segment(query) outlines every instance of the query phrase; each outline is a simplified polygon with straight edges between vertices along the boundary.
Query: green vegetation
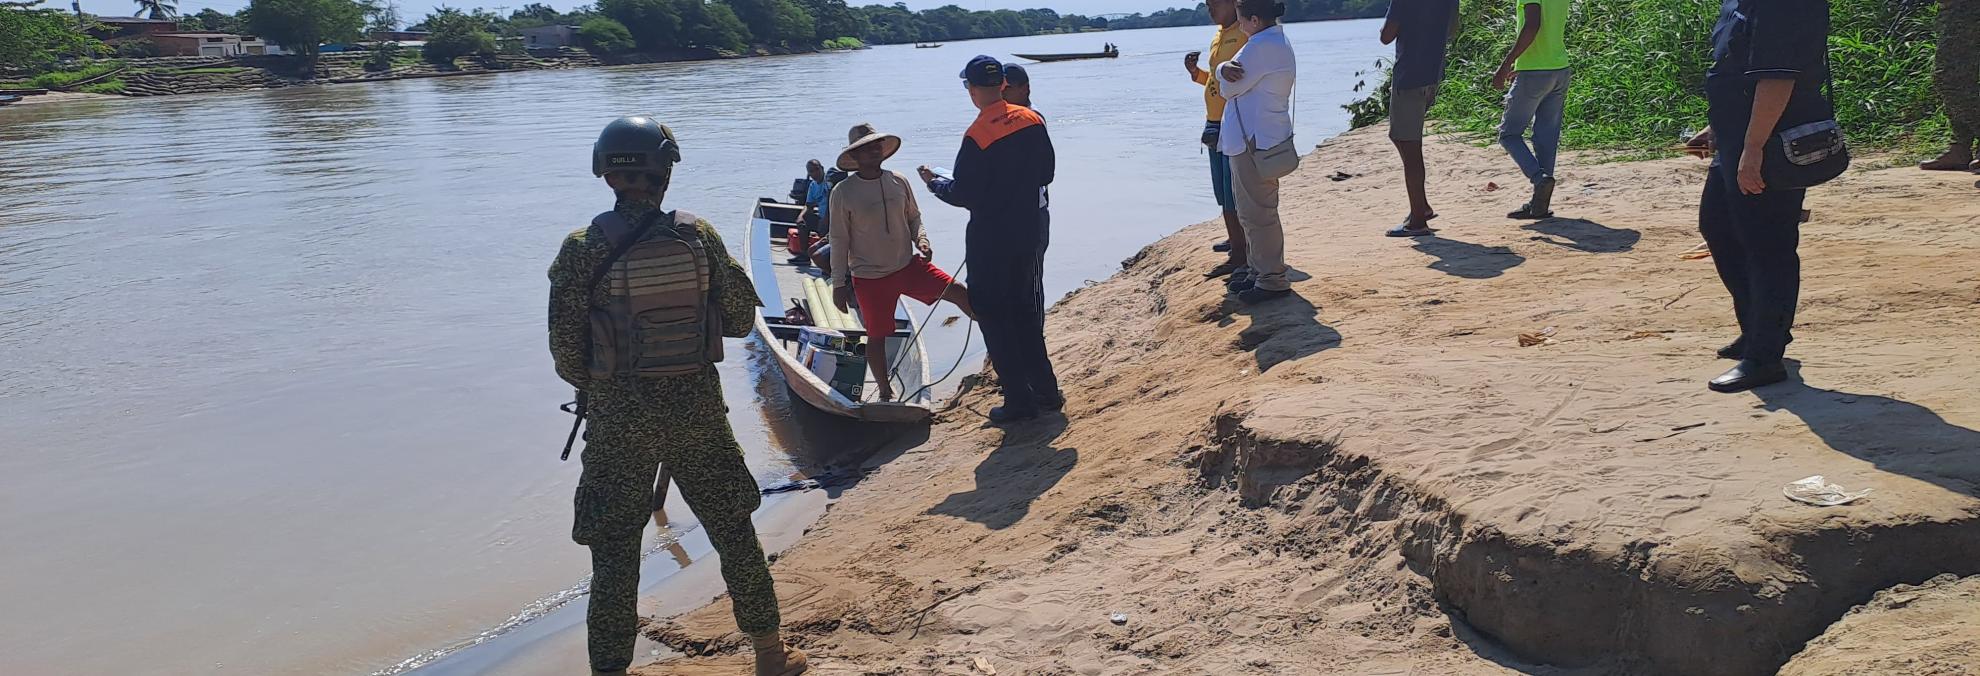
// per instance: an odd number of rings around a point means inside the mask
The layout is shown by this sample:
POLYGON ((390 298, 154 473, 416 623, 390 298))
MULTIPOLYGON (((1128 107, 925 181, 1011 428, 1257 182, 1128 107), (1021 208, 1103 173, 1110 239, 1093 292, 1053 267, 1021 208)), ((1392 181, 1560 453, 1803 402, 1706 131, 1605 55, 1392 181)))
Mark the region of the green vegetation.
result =
POLYGON ((823 41, 821 44, 821 49, 834 50, 862 49, 867 46, 859 39, 855 37, 841 37, 823 41))
POLYGON ((77 90, 84 93, 122 95, 125 91, 126 83, 121 79, 113 79, 84 86, 77 90))
MULTIPOLYGON (((1576 73, 1568 97, 1563 144, 1572 148, 1651 149, 1674 145, 1683 131, 1705 127, 1704 73, 1710 64, 1710 32, 1719 8, 1718 0, 1582 0, 1574 4, 1567 35, 1576 73)), ((1930 82, 1935 39, 1931 4, 1871 0, 1831 0, 1832 30, 1829 42, 1838 115, 1853 142, 1874 146, 1904 143, 1908 135, 1921 133, 1936 140, 1944 123, 1930 82)), ((1490 87, 1488 80, 1515 36, 1513 0, 1464 0, 1463 30, 1451 50, 1451 67, 1432 115, 1460 132, 1492 133, 1501 117, 1503 93, 1490 87)))
MULTIPOLYGON (((1384 17, 1390 0, 1284 0, 1287 8, 1284 21, 1293 22, 1353 18, 1384 17)), ((1200 4, 1191 9, 1177 8, 1161 10, 1145 15, 1138 14, 1109 21, 1101 20, 1099 27, 1114 30, 1201 25, 1211 25, 1206 5, 1200 4)))
POLYGON ((209 7, 193 15, 180 17, 179 25, 182 30, 187 30, 204 32, 241 33, 246 31, 243 15, 237 14, 224 14, 209 7))
POLYGON ((393 69, 397 64, 402 49, 396 42, 385 42, 376 46, 371 50, 362 67, 366 72, 384 72, 393 69))
POLYGON ((47 68, 63 57, 99 55, 106 52, 106 47, 96 39, 76 30, 74 19, 58 10, 39 7, 41 0, 17 1, 0 0, 0 64, 47 68))
POLYGON ((246 12, 245 27, 255 34, 303 55, 310 64, 314 63, 321 45, 328 42, 356 41, 364 24, 364 8, 351 0, 252 0, 246 12))
POLYGON ((576 37, 583 46, 597 53, 616 53, 628 51, 635 47, 634 39, 626 26, 617 21, 603 17, 598 17, 585 21, 580 27, 576 37))
POLYGON ((178 12, 176 0, 133 0, 138 9, 138 14, 154 20, 170 19, 178 16, 178 12))
POLYGON ((77 83, 101 76, 117 70, 123 66, 122 62, 113 60, 86 61, 71 69, 59 70, 43 73, 23 81, 0 83, 0 87, 9 88, 50 89, 62 89, 77 83))
POLYGON ((423 22, 430 34, 422 51, 427 61, 439 65, 452 65, 457 57, 473 55, 491 55, 497 52, 496 38, 489 32, 492 16, 480 11, 469 13, 447 7, 440 7, 423 22))

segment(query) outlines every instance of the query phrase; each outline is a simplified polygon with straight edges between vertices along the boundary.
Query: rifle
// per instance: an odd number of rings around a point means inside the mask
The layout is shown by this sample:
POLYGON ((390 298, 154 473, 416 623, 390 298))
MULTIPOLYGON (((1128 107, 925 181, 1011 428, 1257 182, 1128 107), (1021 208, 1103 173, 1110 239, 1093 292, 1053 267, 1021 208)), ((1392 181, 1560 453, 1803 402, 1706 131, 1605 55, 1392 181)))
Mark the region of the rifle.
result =
POLYGON ((574 422, 560 457, 560 461, 567 461, 582 426, 586 420, 587 408, 587 396, 583 390, 576 390, 574 401, 559 406, 560 410, 575 415, 574 422))

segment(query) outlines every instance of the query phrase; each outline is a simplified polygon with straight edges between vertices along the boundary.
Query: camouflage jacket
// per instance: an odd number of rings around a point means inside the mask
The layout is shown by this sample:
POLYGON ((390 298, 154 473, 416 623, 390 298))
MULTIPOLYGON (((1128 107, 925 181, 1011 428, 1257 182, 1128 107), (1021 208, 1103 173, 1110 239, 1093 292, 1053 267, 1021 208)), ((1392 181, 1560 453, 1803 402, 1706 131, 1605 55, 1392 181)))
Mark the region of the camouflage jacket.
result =
MULTIPOLYGON (((586 362, 590 308, 605 304, 604 284, 594 289, 584 289, 599 263, 611 252, 609 242, 594 225, 570 233, 549 270, 550 290, 548 319, 550 348, 558 375, 573 386, 594 396, 632 396, 649 401, 684 396, 705 395, 710 388, 719 400, 719 383, 712 366, 699 374, 664 378, 615 378, 602 382, 591 379, 586 362)), ((711 274, 720 276, 723 335, 730 337, 745 337, 752 330, 759 301, 752 280, 729 253, 715 228, 704 220, 694 219, 711 261, 711 274)), ((654 207, 638 204, 622 204, 615 208, 628 222, 637 222, 654 207)))

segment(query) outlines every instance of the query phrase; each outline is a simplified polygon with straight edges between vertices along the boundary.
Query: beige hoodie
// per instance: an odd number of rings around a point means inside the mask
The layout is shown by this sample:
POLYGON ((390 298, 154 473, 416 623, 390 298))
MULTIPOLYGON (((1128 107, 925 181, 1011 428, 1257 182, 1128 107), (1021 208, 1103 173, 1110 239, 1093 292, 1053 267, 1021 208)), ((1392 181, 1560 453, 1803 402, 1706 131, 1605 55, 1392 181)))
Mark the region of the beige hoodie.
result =
POLYGON ((927 239, 911 183, 899 173, 884 169, 879 178, 867 180, 855 173, 842 181, 832 190, 829 202, 829 236, 834 287, 846 287, 849 275, 866 279, 882 278, 907 266, 916 252, 916 244, 926 245, 927 239))

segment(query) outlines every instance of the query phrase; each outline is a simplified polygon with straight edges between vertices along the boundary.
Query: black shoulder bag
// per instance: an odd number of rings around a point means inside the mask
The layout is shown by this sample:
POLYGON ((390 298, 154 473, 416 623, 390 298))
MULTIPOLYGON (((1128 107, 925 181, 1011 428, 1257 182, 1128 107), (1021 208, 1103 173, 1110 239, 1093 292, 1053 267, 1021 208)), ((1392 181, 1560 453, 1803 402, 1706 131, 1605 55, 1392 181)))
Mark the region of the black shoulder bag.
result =
MULTIPOLYGON (((1762 177, 1768 190, 1790 190, 1811 188, 1832 180, 1846 171, 1852 160, 1842 129, 1835 118, 1832 91, 1832 77, 1827 60, 1825 46, 1824 69, 1825 80, 1821 92, 1821 102, 1826 112, 1822 119, 1798 124, 1784 129, 1777 128, 1769 137, 1763 150, 1762 177)), ((1741 11, 1751 15, 1748 3, 1742 2, 1741 11)))

